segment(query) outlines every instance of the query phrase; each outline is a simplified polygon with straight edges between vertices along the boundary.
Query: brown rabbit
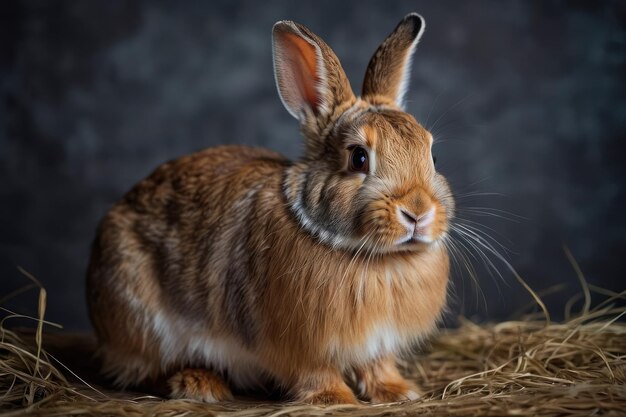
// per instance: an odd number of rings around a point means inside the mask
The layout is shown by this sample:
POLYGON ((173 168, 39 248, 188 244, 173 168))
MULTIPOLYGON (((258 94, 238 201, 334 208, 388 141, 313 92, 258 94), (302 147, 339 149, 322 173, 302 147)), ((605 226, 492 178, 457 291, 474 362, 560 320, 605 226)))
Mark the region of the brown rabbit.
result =
POLYGON ((419 14, 408 14, 378 49, 368 65, 361 98, 355 96, 334 52, 306 27, 290 21, 277 22, 273 29, 274 70, 280 96, 287 110, 299 120, 306 145, 305 155, 295 163, 269 150, 232 146, 209 149, 166 163, 140 183, 109 211, 99 226, 88 271, 88 296, 91 318, 99 338, 104 369, 121 387, 167 377, 171 397, 196 399, 210 402, 232 400, 231 387, 250 387, 269 378, 284 387, 296 401, 319 403, 356 403, 356 397, 343 379, 347 373, 355 372, 360 397, 376 403, 418 398, 419 389, 400 375, 395 364, 396 356, 432 332, 445 305, 450 261, 444 244, 455 205, 445 178, 436 172, 431 153, 433 136, 404 111, 402 100, 407 86, 412 55, 425 27, 419 14))

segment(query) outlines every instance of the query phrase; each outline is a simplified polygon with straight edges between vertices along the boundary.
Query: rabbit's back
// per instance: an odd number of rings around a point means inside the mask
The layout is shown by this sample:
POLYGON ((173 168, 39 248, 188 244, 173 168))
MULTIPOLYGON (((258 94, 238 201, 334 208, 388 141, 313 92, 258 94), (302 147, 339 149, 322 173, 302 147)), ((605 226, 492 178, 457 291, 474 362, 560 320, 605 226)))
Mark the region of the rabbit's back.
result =
POLYGON ((233 146, 209 149, 165 163, 127 193, 121 201, 114 205, 101 222, 93 247, 88 274, 88 299, 91 318, 101 343, 105 370, 114 375, 121 384, 133 383, 162 372, 162 365, 173 366, 192 357, 203 357, 203 362, 228 362, 235 352, 240 360, 247 356, 239 345, 250 336, 253 321, 250 299, 254 293, 255 287, 232 261, 245 259, 245 242, 254 224, 259 192, 275 198, 274 204, 280 204, 281 174, 287 162, 278 154, 265 150, 233 146))

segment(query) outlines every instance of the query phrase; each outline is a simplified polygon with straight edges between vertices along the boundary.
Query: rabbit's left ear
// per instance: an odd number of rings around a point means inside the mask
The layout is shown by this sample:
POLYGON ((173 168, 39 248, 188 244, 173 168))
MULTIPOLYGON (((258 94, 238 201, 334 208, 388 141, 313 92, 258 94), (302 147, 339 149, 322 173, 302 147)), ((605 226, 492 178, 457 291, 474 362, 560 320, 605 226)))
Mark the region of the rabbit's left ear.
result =
POLYGON ((291 21, 280 21, 275 24, 273 30, 273 57, 276 82, 282 102, 291 115, 298 119, 302 125, 318 126, 322 127, 328 124, 338 106, 354 101, 355 98, 346 75, 333 51, 317 36, 304 26, 291 21))
POLYGON ((425 28, 425 21, 419 14, 411 13, 404 18, 395 29, 379 47, 370 61, 367 68, 362 90, 362 96, 367 99, 377 95, 392 99, 399 107, 404 108, 404 99, 409 83, 412 58, 413 54, 425 28))

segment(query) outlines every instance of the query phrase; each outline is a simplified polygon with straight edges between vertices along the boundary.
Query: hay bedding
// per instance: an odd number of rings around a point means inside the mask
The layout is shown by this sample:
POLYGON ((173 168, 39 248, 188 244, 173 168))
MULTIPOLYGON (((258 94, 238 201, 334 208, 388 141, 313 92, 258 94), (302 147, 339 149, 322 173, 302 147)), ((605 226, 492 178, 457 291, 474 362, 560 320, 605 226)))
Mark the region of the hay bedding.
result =
MULTIPOLYGON (((326 407, 283 403, 273 401, 243 400, 233 403, 214 405, 182 400, 165 400, 158 397, 106 389, 97 376, 90 354, 93 348, 93 341, 85 337, 44 331, 45 290, 40 287, 39 312, 36 329, 28 334, 7 329, 3 319, 0 329, 0 415, 13 416, 120 415, 124 416, 225 415, 241 416, 318 415, 370 416, 394 414, 444 416, 507 416, 543 415, 550 416, 626 415, 626 324, 619 320, 626 314, 626 307, 622 307, 626 292, 614 293, 590 287, 603 295, 604 301, 592 308, 590 292, 585 290, 584 306, 580 314, 561 323, 551 322, 540 299, 536 298, 545 313, 526 316, 523 320, 481 325, 464 320, 458 329, 444 330, 434 337, 425 351, 403 361, 402 366, 405 375, 417 381, 426 392, 423 400, 394 404, 326 407)), ((7 311, 8 317, 16 315, 7 311)))

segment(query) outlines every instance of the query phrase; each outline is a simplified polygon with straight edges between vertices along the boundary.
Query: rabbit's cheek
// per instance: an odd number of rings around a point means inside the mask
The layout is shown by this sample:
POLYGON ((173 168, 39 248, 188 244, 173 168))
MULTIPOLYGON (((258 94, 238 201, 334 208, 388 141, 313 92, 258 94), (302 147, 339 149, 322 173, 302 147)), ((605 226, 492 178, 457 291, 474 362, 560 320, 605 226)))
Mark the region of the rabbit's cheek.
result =
POLYGON ((432 185, 433 193, 435 197, 439 202, 441 206, 441 213, 446 215, 441 219, 443 223, 447 223, 451 219, 454 217, 455 206, 455 202, 453 197, 452 192, 445 178, 439 174, 435 174, 432 185))
POLYGON ((439 204, 437 211, 437 215, 434 222, 431 227, 431 231, 433 238, 437 239, 441 238, 448 230, 448 216, 446 212, 447 211, 445 207, 439 204))
POLYGON ((394 224, 391 220, 391 211, 388 204, 383 201, 376 201, 371 203, 364 209, 359 217, 358 228, 359 233, 363 236, 376 236, 381 239, 386 238, 398 232, 394 228, 394 224))

